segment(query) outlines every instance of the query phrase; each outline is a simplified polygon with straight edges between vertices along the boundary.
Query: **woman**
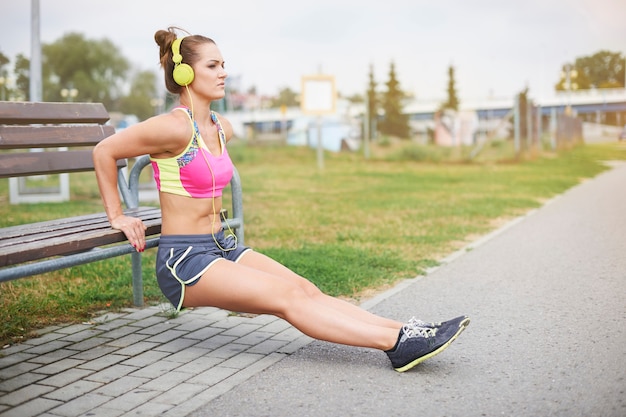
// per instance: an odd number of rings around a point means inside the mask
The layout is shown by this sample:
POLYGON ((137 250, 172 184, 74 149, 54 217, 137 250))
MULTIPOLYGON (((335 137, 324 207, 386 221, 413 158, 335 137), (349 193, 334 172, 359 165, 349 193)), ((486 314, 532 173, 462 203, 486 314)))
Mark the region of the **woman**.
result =
POLYGON ((219 215, 222 203, 221 193, 232 177, 232 165, 226 146, 233 133, 229 121, 210 110, 210 102, 224 98, 226 73, 223 58, 217 46, 211 39, 198 35, 177 37, 175 27, 155 32, 155 40, 160 49, 160 63, 164 70, 166 87, 171 92, 179 95, 180 105, 167 114, 158 115, 109 137, 95 147, 93 155, 99 187, 108 218, 113 228, 122 230, 139 253, 145 249, 145 227, 139 219, 124 215, 117 189, 116 160, 150 154, 162 209, 162 232, 157 255, 157 280, 164 294, 179 311, 182 307, 212 306, 234 311, 273 315, 283 318, 305 334, 317 339, 349 345, 376 348, 386 352, 396 370, 402 372, 445 349, 470 322, 465 315, 443 323, 427 323, 413 319, 405 324, 375 315, 347 302, 325 295, 314 284, 273 260, 237 243, 235 236, 223 232, 219 215))

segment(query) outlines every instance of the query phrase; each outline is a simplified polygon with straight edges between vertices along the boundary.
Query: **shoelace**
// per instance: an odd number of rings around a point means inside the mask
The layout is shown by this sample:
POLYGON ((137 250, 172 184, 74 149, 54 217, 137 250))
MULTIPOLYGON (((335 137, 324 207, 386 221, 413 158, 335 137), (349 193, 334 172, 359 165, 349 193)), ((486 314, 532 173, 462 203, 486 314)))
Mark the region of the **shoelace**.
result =
POLYGON ((408 338, 421 337, 426 338, 435 337, 437 330, 437 328, 419 327, 415 327, 405 324, 403 327, 403 331, 408 338))
POLYGON ((414 317, 412 317, 408 322, 407 324, 411 327, 424 328, 435 328, 441 326, 441 322, 436 323, 434 322, 425 322, 421 320, 414 317))

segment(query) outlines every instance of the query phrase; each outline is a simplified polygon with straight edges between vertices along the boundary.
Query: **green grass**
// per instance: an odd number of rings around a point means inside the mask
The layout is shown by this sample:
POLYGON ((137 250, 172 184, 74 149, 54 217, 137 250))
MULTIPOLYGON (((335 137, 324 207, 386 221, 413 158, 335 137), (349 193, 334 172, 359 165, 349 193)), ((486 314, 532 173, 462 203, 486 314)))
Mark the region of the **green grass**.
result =
MULTIPOLYGON (((233 142, 230 152, 242 177, 244 195, 245 243, 273 257, 314 282, 328 294, 357 299, 363 294, 392 284, 400 279, 414 277, 446 255, 513 218, 534 208, 586 178, 591 178, 606 169, 601 160, 626 159, 626 147, 616 144, 579 147, 564 153, 543 155, 530 160, 512 158, 511 150, 500 144, 482 152, 479 160, 469 164, 463 157, 468 153, 408 145, 374 148, 371 159, 366 160, 359 154, 325 154, 325 170, 317 170, 315 151, 307 148, 281 147, 248 147, 233 142)), ((39 276, 0 284, 0 341, 7 343, 31 335, 32 330, 55 323, 87 321, 98 312, 115 310, 132 305, 130 258, 120 257, 39 276)), ((102 211, 93 173, 71 174, 72 202, 12 206, 8 204, 8 180, 0 180, 0 226, 10 225, 102 211)), ((165 302, 154 277, 155 249, 144 252, 144 294, 147 303, 165 302)))

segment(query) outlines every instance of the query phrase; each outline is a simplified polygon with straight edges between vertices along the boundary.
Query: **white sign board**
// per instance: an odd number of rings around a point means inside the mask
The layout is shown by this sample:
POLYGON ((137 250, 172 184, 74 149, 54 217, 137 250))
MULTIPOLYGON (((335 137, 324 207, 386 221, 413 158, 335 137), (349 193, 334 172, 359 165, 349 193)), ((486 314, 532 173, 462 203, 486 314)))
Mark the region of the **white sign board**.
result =
POLYGON ((304 114, 314 115, 335 114, 336 97, 335 81, 333 76, 325 75, 315 75, 311 76, 303 76, 302 80, 301 109, 304 114))

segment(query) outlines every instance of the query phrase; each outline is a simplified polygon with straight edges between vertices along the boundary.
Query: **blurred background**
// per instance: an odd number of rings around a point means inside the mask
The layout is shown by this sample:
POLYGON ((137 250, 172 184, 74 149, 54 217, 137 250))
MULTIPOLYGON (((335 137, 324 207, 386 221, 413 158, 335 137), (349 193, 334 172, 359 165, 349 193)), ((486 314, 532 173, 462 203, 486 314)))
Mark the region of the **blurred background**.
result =
POLYGON ((621 0, 535 0, 503 2, 486 0, 429 2, 418 0, 391 0, 373 7, 358 1, 304 1, 295 3, 282 0, 217 2, 201 0, 175 2, 158 0, 120 1, 35 0, 18 2, 3 1, 0 28, 0 100, 93 101, 104 103, 112 117, 111 122, 119 129, 167 110, 174 101, 164 90, 153 33, 172 25, 213 38, 221 48, 229 74, 226 99, 215 104, 215 109, 228 114, 238 138, 253 143, 273 142, 315 146, 316 118, 301 112, 302 77, 322 73, 334 79, 336 107, 322 119, 323 148, 333 151, 361 149, 366 141, 397 139, 444 146, 477 145, 501 137, 519 141, 520 149, 527 137, 556 148, 560 115, 578 118, 590 139, 606 136, 616 140, 626 122, 625 61, 626 41, 626 3, 621 0), (33 88, 32 59, 41 69, 41 83, 33 88))

